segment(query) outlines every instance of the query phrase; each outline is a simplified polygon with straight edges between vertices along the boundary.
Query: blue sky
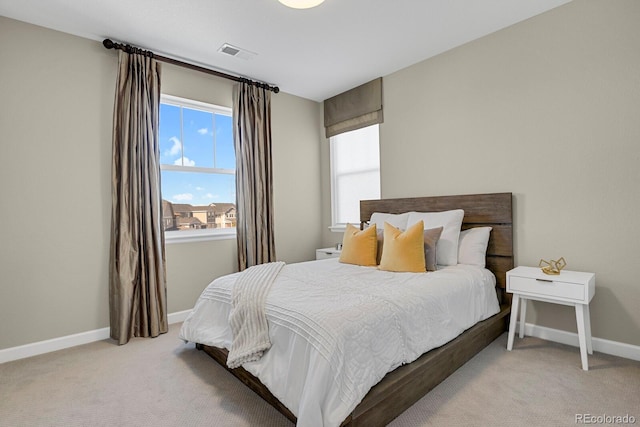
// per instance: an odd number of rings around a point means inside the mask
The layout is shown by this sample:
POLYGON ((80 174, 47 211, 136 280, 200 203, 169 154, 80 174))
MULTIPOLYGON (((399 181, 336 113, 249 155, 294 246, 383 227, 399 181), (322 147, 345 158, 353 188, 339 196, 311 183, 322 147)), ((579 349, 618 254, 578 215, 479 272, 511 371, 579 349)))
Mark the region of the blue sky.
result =
MULTIPOLYGON (((161 103, 159 136, 160 140, 160 160, 162 164, 214 168, 235 169, 235 156, 233 142, 231 117, 206 111, 183 108, 183 129, 180 133, 180 107, 161 103)), ((216 202, 224 202, 235 203, 235 175, 213 174, 196 172, 162 171, 162 198, 175 203, 187 203, 195 205, 204 205, 216 202)))

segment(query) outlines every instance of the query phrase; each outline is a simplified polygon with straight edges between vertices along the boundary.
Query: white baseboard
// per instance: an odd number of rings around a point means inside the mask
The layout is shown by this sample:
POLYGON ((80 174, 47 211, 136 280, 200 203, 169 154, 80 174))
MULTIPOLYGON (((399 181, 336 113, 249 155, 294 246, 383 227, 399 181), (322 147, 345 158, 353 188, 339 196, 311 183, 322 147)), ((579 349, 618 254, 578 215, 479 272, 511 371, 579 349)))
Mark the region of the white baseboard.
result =
MULTIPOLYGON (((99 329, 24 345, 0 350, 0 364, 11 361, 25 358, 106 339, 110 338, 109 327, 99 329)), ((525 322, 525 335, 573 346, 580 347, 577 334, 561 330, 544 327, 525 322)), ((640 346, 617 342, 595 337, 592 340, 594 351, 640 361, 640 346)), ((168 314, 168 320, 169 324, 179 323, 185 320, 191 310, 187 310, 168 314)), ((520 327, 518 321, 516 328, 520 327)))
POLYGON ((168 323, 171 324, 179 323, 184 321, 191 312, 193 310, 186 310, 182 311, 168 314, 168 323))
MULTIPOLYGON (((525 323, 525 336, 531 336, 546 340, 564 344, 576 347, 579 347, 579 341, 577 333, 573 333, 561 330, 544 327, 529 323, 525 323)), ((640 346, 617 342, 595 337, 593 337, 592 342, 594 351, 617 356, 638 361, 640 361, 640 346)), ((518 333, 520 321, 516 325, 516 337, 518 333)))
MULTIPOLYGON (((108 327, 47 340, 10 348, 0 350, 0 364, 11 361, 25 358, 76 346, 102 340, 110 339, 110 329, 108 327)), ((168 324, 183 322, 192 310, 186 310, 184 311, 168 314, 168 324)))

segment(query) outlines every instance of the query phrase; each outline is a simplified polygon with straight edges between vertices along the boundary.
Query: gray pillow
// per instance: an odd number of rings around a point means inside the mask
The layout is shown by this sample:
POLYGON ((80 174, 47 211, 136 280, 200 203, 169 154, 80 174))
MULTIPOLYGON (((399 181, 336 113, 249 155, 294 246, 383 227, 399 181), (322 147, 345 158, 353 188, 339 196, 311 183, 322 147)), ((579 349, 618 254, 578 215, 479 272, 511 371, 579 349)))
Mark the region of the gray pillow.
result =
POLYGON ((424 230, 424 245, 426 268, 427 271, 434 271, 437 269, 436 264, 437 257, 436 250, 436 245, 443 231, 443 226, 440 227, 424 230))

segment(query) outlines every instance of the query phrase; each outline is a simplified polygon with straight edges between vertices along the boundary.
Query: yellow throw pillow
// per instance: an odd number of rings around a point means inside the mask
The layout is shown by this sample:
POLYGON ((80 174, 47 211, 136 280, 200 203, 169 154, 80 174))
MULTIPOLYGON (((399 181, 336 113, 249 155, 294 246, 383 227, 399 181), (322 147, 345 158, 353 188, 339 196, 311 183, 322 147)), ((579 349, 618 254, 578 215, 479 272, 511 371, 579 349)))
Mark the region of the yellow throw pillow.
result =
POLYGON ((364 266, 376 266, 377 238, 375 225, 369 227, 361 231, 356 227, 348 223, 345 232, 343 236, 342 249, 339 260, 340 262, 364 266))
POLYGON ((385 222, 384 227, 384 244, 379 269, 388 271, 403 272, 426 272, 423 230, 425 225, 422 220, 410 227, 404 232, 385 222))

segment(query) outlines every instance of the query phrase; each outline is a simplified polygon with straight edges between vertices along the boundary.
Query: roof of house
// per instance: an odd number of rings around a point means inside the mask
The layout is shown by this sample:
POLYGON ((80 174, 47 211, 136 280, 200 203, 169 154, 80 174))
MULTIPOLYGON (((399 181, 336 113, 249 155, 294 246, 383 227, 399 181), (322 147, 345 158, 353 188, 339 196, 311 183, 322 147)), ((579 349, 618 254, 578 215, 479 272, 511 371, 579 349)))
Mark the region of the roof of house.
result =
POLYGON ((198 218, 194 217, 178 217, 177 221, 179 225, 183 225, 204 224, 198 218))
POLYGON ((231 210, 236 208, 234 203, 212 203, 208 205, 197 205, 172 203, 166 200, 163 200, 163 212, 167 209, 171 208, 174 214, 185 212, 196 212, 213 211, 217 214, 223 213, 227 213, 231 210), (165 208, 165 204, 171 205, 165 208))
POLYGON ((220 213, 227 213, 231 210, 235 210, 235 204, 231 203, 217 203, 209 205, 214 207, 214 209, 215 213, 219 214, 220 213))
POLYGON ((174 210, 173 205, 172 203, 168 201, 163 199, 162 202, 162 209, 163 217, 173 217, 175 214, 174 210))
POLYGON ((184 212, 192 212, 193 210, 193 206, 190 204, 179 204, 175 203, 177 204, 173 204, 173 209, 175 213, 184 212))

